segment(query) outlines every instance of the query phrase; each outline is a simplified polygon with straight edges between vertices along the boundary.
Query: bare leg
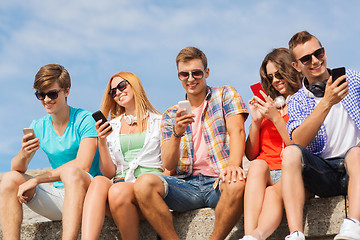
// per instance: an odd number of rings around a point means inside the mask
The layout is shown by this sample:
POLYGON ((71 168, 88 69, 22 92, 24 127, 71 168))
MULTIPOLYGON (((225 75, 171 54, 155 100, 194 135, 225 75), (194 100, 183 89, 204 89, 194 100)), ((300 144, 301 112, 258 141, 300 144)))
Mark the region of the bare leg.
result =
MULTIPOLYGON (((31 178, 30 176, 20 173, 16 171, 12 171, 4 174, 1 184, 0 193, 0 204, 1 218, 1 222, 3 233, 3 237, 5 240, 12 239, 20 239, 20 231, 21 225, 23 218, 23 211, 21 203, 18 201, 17 197, 18 187, 27 180, 31 178)), ((25 194, 30 202, 35 193, 36 189, 34 189, 25 194)))
POLYGON ((267 187, 261 213, 259 217, 257 229, 251 235, 258 239, 265 239, 271 235, 276 229, 279 225, 281 221, 283 213, 283 207, 281 187, 281 180, 274 185, 267 187))
POLYGON ((232 182, 231 183, 223 182, 221 185, 222 191, 221 196, 217 205, 215 209, 215 226, 212 235, 210 239, 224 239, 229 233, 235 225, 239 219, 243 211, 243 197, 245 185, 245 181, 239 181, 239 179, 236 183, 232 182))
POLYGON ((110 188, 108 197, 109 201, 110 210, 113 218, 121 233, 122 239, 139 239, 139 221, 140 221, 138 205, 135 197, 134 190, 134 183, 128 182, 120 182, 115 184, 110 188))
POLYGON ((86 192, 88 187, 90 183, 90 176, 86 172, 79 168, 69 166, 62 171, 60 177, 64 184, 65 190, 65 196, 63 206, 63 217, 62 221, 63 229, 62 240, 77 239, 79 233, 81 222, 83 208, 83 204, 86 192))
POLYGON ((294 146, 289 146, 285 148, 283 153, 282 170, 282 190, 284 205, 286 212, 288 224, 290 232, 297 231, 303 232, 303 209, 305 201, 305 189, 302 177, 302 162, 301 158, 302 156, 301 151, 298 147, 294 146))
POLYGON ((81 237, 83 239, 89 240, 94 239, 98 239, 104 222, 107 205, 108 198, 108 194, 109 190, 113 183, 107 178, 103 176, 96 176, 91 182, 85 198, 84 205, 82 220, 82 224, 81 237))
POLYGON ((349 152, 346 157, 346 163, 347 169, 349 176, 348 192, 349 204, 349 218, 353 218, 359 220, 360 220, 360 206, 359 202, 360 196, 360 148, 352 148, 349 152))
POLYGON ((244 198, 244 223, 245 235, 250 235, 257 228, 258 224, 259 217, 262 210, 264 200, 265 192, 267 186, 272 184, 269 170, 268 165, 265 161, 261 160, 252 161, 248 171, 247 176, 244 198))
POLYGON ((174 228, 172 215, 162 197, 164 193, 164 185, 160 178, 155 175, 149 174, 145 174, 138 178, 135 183, 134 187, 135 195, 141 210, 143 214, 155 230, 161 237, 164 240, 175 240, 179 239, 174 228))

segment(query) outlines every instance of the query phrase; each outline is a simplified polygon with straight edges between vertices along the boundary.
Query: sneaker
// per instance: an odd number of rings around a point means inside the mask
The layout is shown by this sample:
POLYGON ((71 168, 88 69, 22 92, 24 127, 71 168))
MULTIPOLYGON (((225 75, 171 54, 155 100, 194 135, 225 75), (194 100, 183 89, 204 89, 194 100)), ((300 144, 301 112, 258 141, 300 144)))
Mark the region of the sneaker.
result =
POLYGON ((256 238, 250 235, 246 235, 242 238, 238 240, 258 240, 256 238))
POLYGON ((345 218, 344 221, 341 226, 339 234, 336 235, 334 239, 335 240, 359 240, 360 238, 360 225, 359 221, 353 219, 345 218))
POLYGON ((305 240, 305 237, 303 233, 298 231, 295 231, 293 232, 289 235, 285 237, 285 240, 305 240))

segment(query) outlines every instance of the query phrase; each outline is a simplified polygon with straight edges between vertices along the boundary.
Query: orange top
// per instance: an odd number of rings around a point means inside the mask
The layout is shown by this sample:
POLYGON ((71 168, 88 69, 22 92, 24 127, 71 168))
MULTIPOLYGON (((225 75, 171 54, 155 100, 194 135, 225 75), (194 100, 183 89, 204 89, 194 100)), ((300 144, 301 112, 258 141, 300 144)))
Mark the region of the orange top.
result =
MULTIPOLYGON (((270 170, 277 170, 281 169, 281 163, 282 161, 280 156, 283 149, 285 145, 283 141, 274 124, 269 120, 264 118, 261 124, 260 131, 260 150, 259 154, 257 158, 263 160, 267 162, 270 170)), ((286 113, 283 117, 286 122, 289 120, 289 116, 286 113)))

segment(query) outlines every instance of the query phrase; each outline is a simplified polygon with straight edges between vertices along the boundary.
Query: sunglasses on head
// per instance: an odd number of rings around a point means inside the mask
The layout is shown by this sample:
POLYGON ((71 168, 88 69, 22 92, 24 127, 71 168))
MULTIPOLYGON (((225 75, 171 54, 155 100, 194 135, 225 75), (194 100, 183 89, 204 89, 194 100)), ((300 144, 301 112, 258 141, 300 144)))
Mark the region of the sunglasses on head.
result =
POLYGON ((116 87, 111 89, 108 94, 113 98, 115 98, 117 90, 117 89, 122 92, 123 91, 127 88, 127 82, 128 84, 127 80, 122 80, 116 87))
POLYGON ((190 75, 196 80, 201 80, 204 76, 204 71, 200 70, 193 70, 195 71, 187 72, 183 71, 178 73, 178 76, 179 80, 184 81, 188 80, 190 76, 190 75))
POLYGON ((269 79, 271 83, 273 81, 274 77, 277 79, 283 79, 283 77, 277 70, 274 74, 268 75, 268 79, 269 79))
POLYGON ((323 59, 325 53, 324 48, 324 47, 318 49, 317 50, 310 54, 304 56, 298 59, 303 65, 307 65, 311 63, 312 61, 312 56, 314 56, 318 59, 320 60, 323 59))
POLYGON ((44 100, 47 95, 50 99, 57 99, 58 97, 58 93, 62 90, 51 90, 53 91, 45 92, 47 93, 37 91, 35 92, 35 96, 36 96, 38 100, 44 100))

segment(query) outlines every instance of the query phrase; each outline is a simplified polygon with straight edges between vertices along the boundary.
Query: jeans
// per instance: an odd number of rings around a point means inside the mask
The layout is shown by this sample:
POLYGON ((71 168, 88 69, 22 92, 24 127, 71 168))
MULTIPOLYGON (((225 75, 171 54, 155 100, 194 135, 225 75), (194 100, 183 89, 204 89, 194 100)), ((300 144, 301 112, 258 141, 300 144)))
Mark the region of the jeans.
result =
POLYGON ((347 188, 349 176, 348 176, 345 165, 345 158, 338 158, 324 159, 318 156, 311 153, 307 150, 297 145, 292 145, 298 147, 302 153, 302 174, 305 187, 313 193, 321 197, 328 197, 347 194, 347 188))
POLYGON ((274 185, 275 184, 281 179, 281 176, 282 170, 271 170, 270 172, 270 176, 274 185))
POLYGON ((163 198, 168 207, 174 211, 181 212, 207 207, 215 208, 219 199, 221 194, 219 186, 218 185, 214 190, 213 186, 218 177, 211 177, 202 175, 202 174, 190 176, 184 179, 180 179, 173 176, 162 175, 160 174, 154 174, 157 176, 163 181, 165 190, 163 198))

